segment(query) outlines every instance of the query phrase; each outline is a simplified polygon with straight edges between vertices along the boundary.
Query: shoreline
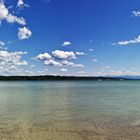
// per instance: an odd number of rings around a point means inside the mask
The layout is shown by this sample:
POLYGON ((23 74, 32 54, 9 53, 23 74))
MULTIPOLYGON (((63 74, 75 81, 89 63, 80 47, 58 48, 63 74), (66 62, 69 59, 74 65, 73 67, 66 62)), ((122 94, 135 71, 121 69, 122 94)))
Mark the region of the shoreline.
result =
POLYGON ((27 140, 72 140, 70 139, 77 140, 110 140, 108 139, 120 140, 124 139, 129 140, 136 139, 134 140, 139 140, 140 136, 140 127, 136 126, 132 126, 124 121, 120 120, 95 120, 83 122, 76 123, 75 125, 70 122, 66 125, 67 124, 57 124, 57 122, 53 122, 58 125, 57 126, 53 127, 53 123, 52 126, 47 126, 44 122, 44 126, 34 123, 20 120, 11 124, 12 123, 6 123, 2 125, 1 126, 0 135, 0 139, 9 140, 20 140, 18 139, 27 140))
POLYGON ((129 77, 130 78, 120 77, 109 77, 105 76, 107 77, 103 76, 93 77, 87 76, 81 77, 83 76, 59 76, 49 75, 45 75, 43 76, 0 76, 0 81, 58 81, 62 80, 63 81, 68 81, 66 80, 71 81, 69 80, 74 81, 72 80, 79 81, 85 80, 98 81, 116 81, 131 80, 140 80, 139 78, 135 78, 129 77))

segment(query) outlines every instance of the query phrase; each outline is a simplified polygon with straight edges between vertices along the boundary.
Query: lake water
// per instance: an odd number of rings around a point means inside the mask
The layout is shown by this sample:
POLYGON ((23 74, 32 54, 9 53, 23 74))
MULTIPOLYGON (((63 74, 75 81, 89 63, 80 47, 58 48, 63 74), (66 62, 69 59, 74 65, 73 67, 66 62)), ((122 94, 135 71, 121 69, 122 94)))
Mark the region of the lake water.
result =
POLYGON ((95 81, 48 81, 44 82, 0 82, 0 140, 140 140, 140 81, 105 81, 101 82, 95 81))

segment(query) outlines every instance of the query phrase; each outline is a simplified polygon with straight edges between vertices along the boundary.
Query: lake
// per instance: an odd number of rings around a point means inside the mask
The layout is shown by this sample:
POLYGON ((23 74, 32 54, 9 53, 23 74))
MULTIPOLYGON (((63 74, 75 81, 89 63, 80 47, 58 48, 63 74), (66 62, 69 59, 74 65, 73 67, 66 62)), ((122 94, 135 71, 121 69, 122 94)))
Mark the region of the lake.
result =
POLYGON ((140 81, 101 81, 103 82, 95 81, 63 81, 23 82, 17 81, 19 82, 0 82, 0 140, 140 140, 140 81))

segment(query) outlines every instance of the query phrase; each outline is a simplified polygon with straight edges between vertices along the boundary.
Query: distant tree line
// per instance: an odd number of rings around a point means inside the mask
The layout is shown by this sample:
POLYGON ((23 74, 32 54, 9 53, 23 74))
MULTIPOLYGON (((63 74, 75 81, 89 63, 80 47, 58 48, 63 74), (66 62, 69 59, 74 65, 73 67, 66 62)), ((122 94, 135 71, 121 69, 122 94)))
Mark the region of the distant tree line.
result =
POLYGON ((95 80, 99 81, 108 80, 130 80, 127 78, 111 77, 82 77, 78 76, 80 77, 76 76, 59 76, 48 75, 44 76, 0 76, 0 81, 40 81, 55 80, 95 80))

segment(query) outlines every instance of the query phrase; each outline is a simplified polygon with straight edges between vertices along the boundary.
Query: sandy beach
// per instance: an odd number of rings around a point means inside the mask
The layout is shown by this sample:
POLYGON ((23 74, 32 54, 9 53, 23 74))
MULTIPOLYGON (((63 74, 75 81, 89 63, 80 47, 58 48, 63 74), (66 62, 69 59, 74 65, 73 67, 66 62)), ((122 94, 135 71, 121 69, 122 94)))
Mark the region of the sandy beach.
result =
POLYGON ((71 123, 64 124, 63 122, 59 122, 58 124, 52 124, 52 126, 48 127, 44 124, 41 125, 33 123, 27 122, 18 122, 14 124, 6 123, 0 124, 0 139, 3 140, 139 140, 140 138, 140 125, 135 123, 136 124, 131 123, 127 124, 129 122, 120 121, 116 121, 112 120, 112 122, 108 120, 98 120, 94 121, 82 121, 79 125, 79 122, 72 125, 71 123))

